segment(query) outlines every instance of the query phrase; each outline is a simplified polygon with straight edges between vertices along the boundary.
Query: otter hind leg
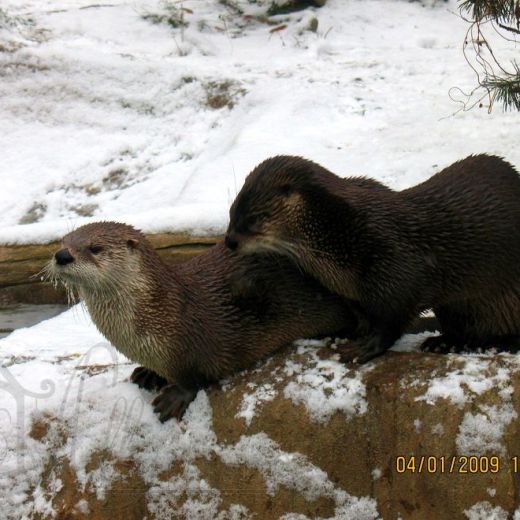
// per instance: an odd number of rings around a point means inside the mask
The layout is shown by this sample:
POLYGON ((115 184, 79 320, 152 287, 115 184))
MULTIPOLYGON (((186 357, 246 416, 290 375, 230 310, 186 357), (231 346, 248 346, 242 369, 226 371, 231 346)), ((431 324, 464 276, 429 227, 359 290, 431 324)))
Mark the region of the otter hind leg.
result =
POLYGON ((482 350, 494 348, 500 351, 517 352, 520 348, 520 294, 515 291, 508 294, 458 302, 440 306, 434 309, 442 330, 443 335, 426 339, 420 347, 424 351, 443 353, 482 350))
POLYGON ((466 351, 483 351, 489 349, 494 349, 500 352, 505 352, 516 353, 520 351, 520 335, 510 335, 491 337, 481 341, 473 340, 465 343, 454 341, 445 335, 441 335, 427 338, 420 346, 422 351, 427 352, 443 354, 452 353, 458 353, 466 351))
POLYGON ((438 336, 429 337, 421 343, 420 349, 425 352, 438 353, 444 354, 451 353, 458 353, 468 349, 467 345, 455 342, 445 335, 438 336))
POLYGON ((159 390, 168 384, 166 379, 159 375, 155 372, 145 367, 142 366, 135 368, 130 377, 130 382, 137 384, 141 388, 148 390, 159 390))
POLYGON ((359 331, 364 327, 369 330, 362 336, 357 338, 352 341, 346 340, 337 340, 333 344, 340 356, 341 361, 345 363, 355 363, 362 364, 383 354, 401 337, 407 325, 411 320, 412 312, 402 313, 401 316, 388 316, 383 319, 378 318, 368 313, 359 321, 360 325, 359 331))
POLYGON ((386 351, 388 347, 384 347, 378 337, 374 335, 369 337, 359 338, 353 341, 345 340, 340 340, 335 343, 336 349, 340 356, 340 360, 344 363, 352 363, 363 364, 381 355, 386 351))
POLYGON ((509 336, 504 336, 497 338, 489 343, 489 345, 485 348, 494 348, 499 352, 503 352, 518 353, 520 350, 520 335, 513 335, 509 336))

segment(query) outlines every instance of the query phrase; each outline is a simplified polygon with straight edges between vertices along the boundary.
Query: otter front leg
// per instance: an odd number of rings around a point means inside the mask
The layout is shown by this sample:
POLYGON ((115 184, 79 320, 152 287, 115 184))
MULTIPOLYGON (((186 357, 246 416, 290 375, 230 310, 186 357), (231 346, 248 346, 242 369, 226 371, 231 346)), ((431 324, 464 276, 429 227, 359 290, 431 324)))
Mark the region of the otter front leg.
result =
POLYGON ((164 387, 159 395, 153 400, 152 405, 155 413, 159 413, 159 419, 162 423, 173 417, 180 421, 189 405, 195 398, 199 389, 194 387, 186 388, 178 385, 172 384, 164 387))
POLYGON ((404 325, 401 327, 393 327, 386 329, 375 328, 368 334, 353 341, 338 342, 336 345, 341 361, 345 363, 355 362, 359 364, 363 364, 381 355, 393 345, 396 340, 400 337, 404 329, 404 325))
POLYGON ((167 385, 167 380, 153 371, 145 367, 142 366, 135 368, 130 377, 130 382, 137 384, 141 388, 148 390, 159 390, 167 385))
POLYGON ((381 341, 381 337, 376 334, 367 336, 351 341, 341 342, 341 344, 336 344, 339 355, 342 362, 346 363, 355 362, 353 363, 363 364, 384 353, 391 345, 387 346, 381 341))

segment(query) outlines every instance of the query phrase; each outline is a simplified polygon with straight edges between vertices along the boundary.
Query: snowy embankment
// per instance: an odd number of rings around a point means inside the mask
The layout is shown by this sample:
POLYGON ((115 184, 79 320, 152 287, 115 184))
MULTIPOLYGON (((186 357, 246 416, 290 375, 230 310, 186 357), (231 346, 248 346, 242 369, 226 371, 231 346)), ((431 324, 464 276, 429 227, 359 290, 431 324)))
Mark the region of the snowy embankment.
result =
MULTIPOLYGON (((234 445, 218 442, 212 423, 212 410, 205 392, 201 392, 188 411, 182 425, 172 420, 163 426, 153 414, 150 402, 153 396, 127 381, 132 366, 100 336, 80 305, 59 316, 28 329, 20 329, 0 342, 1 373, 6 383, 1 383, 0 408, 7 419, 0 423, 1 438, 5 441, 0 474, 0 503, 8 518, 19 518, 36 514, 50 515, 54 509, 53 500, 63 485, 56 470, 50 477, 56 480, 44 489, 44 475, 52 461, 66 457, 77 475, 80 487, 89 485, 92 496, 102 498, 119 475, 117 467, 106 460, 98 470, 89 469, 92 458, 106 450, 118 459, 136 458, 139 475, 149 487, 146 503, 151 513, 162 519, 184 515, 188 518, 216 518, 222 502, 219 491, 203 481, 194 462, 199 458, 218 455, 226 465, 246 464, 256 468, 264 475, 268 494, 274 495, 280 485, 295 489, 311 500, 323 495, 332 499, 340 510, 363 513, 359 518, 375 518, 375 504, 368 498, 358 499, 335 487, 324 472, 297 453, 287 453, 265 434, 246 436, 234 445), (185 464, 182 478, 160 479, 161 474, 177 461, 185 464), (67 433, 66 443, 56 443, 60 430, 67 433), (182 494, 190 492, 194 495, 191 502, 183 504, 182 494), (43 441, 37 426, 41 420, 45 426, 43 441)), ((327 419, 337 410, 352 416, 365 411, 364 387, 360 379, 363 372, 347 375, 348 370, 337 362, 316 361, 307 371, 296 359, 289 358, 276 379, 281 380, 280 374, 303 377, 300 385, 288 384, 285 390, 297 404, 306 393, 312 396, 316 393, 315 385, 320 382, 332 390, 343 386, 350 389, 350 395, 313 397, 309 402, 309 410, 322 420, 327 419)), ((237 418, 244 418, 248 426, 265 401, 264 376, 257 385, 249 383, 249 392, 242 396, 237 418)), ((246 507, 235 505, 230 508, 229 518, 250 518, 246 507)), ((224 383, 224 390, 233 393, 233 385, 224 383)), ((271 399, 280 392, 272 390, 271 399)))
POLYGON ((405 336, 392 354, 360 368, 348 368, 320 351, 319 341, 305 341, 255 368, 198 395, 182 422, 159 423, 149 404, 155 395, 127 382, 133 366, 101 337, 80 305, 59 316, 28 329, 21 329, 0 341, 0 383, 1 437, 0 504, 4 518, 49 518, 71 512, 79 518, 108 518, 109 511, 127 511, 124 518, 185 518, 191 520, 268 518, 301 519, 372 520, 376 518, 409 518, 408 497, 428 515, 439 514, 436 518, 505 519, 514 508, 514 472, 512 458, 516 453, 519 424, 520 363, 515 355, 429 355, 414 352, 422 336, 405 336), (397 456, 430 457, 438 465, 435 472, 398 471, 397 456), (475 473, 458 475, 464 457, 487 461, 491 455, 499 458, 500 470, 475 473), (458 459, 455 474, 440 473, 441 457, 458 459), (453 485, 471 479, 472 485, 453 485))
POLYGON ((341 175, 366 174, 397 188, 408 187, 454 161, 471 153, 494 152, 519 165, 517 115, 477 109, 452 115, 459 107, 449 99, 449 89, 458 86, 469 92, 475 85, 475 78, 460 52, 466 25, 456 14, 456 2, 426 7, 417 2, 329 0, 324 8, 274 18, 288 27, 276 32, 257 15, 262 9, 260 3, 197 0, 167 3, 151 0, 145 3, 117 1, 101 6, 84 0, 3 0, 0 21, 0 148, 4 151, 0 168, 0 243, 43 242, 59 238, 64 232, 88 219, 116 219, 136 225, 147 232, 190 230, 197 234, 222 232, 226 227, 228 207, 252 166, 274 154, 298 154, 314 159, 341 175), (252 17, 241 16, 230 5, 237 5, 252 17), (317 31, 309 30, 315 17, 318 21, 317 31), (186 26, 171 28, 167 21, 186 26))

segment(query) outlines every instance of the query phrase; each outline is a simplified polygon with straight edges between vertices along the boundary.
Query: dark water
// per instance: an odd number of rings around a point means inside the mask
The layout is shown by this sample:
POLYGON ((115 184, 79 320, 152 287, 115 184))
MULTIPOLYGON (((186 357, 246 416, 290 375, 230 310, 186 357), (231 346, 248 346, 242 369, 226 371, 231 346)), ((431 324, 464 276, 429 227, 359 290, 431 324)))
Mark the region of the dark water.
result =
POLYGON ((4 337, 17 328, 28 327, 55 316, 67 309, 67 305, 34 305, 21 304, 17 305, 0 308, 0 338, 4 337))

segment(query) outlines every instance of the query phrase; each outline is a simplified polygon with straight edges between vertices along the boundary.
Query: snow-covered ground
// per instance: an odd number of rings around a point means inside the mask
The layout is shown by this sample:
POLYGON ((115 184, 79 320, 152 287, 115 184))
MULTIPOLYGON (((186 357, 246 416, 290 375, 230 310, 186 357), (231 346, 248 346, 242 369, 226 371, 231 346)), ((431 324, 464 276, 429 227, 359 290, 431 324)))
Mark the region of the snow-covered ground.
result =
MULTIPOLYGON (((463 58, 461 48, 467 25, 457 14, 456 2, 429 2, 433 7, 396 0, 329 0, 323 9, 308 10, 274 19, 288 27, 279 31, 253 17, 245 18, 224 3, 213 0, 170 2, 178 11, 167 10, 168 2, 115 0, 104 6, 87 0, 2 0, 0 20, 0 185, 0 243, 31 242, 53 240, 86 218, 123 220, 148 231, 191 230, 197 233, 222 232, 226 226, 228 208, 247 173, 262 159, 277 154, 297 154, 312 158, 341 175, 366 174, 397 188, 408 187, 467 154, 489 152, 501 155, 520 166, 518 115, 496 109, 490 116, 485 108, 454 114, 459 108, 448 96, 452 86, 469 91, 475 86, 475 77, 463 58), (182 8, 184 27, 174 29, 164 21, 164 15, 174 16, 182 8), (309 30, 313 17, 319 21, 316 32, 309 30)), ((245 1, 231 2, 253 15, 262 11, 262 6, 245 1)))

